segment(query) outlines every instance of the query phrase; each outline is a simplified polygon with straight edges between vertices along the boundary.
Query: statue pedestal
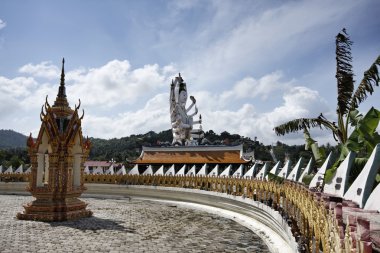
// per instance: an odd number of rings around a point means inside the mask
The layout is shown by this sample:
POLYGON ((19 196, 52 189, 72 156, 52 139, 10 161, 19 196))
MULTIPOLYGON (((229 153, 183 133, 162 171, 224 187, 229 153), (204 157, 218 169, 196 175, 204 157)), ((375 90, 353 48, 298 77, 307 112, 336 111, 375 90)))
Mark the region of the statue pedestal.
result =
POLYGON ((92 217, 92 211, 86 209, 87 204, 77 198, 81 195, 81 191, 79 192, 73 192, 68 194, 64 197, 55 197, 50 193, 42 194, 44 193, 33 194, 36 200, 24 205, 25 211, 17 214, 17 218, 21 220, 27 220, 50 221, 57 221, 74 220, 86 217, 92 217))

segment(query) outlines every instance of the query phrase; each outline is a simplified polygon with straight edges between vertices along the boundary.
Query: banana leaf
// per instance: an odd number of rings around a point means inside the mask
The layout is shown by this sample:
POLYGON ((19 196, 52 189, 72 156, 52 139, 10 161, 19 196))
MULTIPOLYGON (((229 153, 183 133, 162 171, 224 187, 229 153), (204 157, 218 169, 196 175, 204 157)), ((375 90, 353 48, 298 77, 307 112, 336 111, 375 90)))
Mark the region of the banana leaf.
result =
POLYGON ((345 144, 348 150, 359 152, 364 149, 369 156, 374 148, 380 141, 380 136, 376 130, 378 126, 380 119, 380 111, 372 107, 367 113, 366 115, 358 120, 354 130, 350 136, 345 144))
POLYGON ((304 128, 305 147, 305 150, 310 150, 310 148, 312 152, 317 165, 320 166, 324 163, 323 162, 326 158, 325 150, 322 148, 318 147, 318 143, 313 139, 312 139, 310 134, 307 128, 304 128))
POLYGON ((354 162, 352 173, 350 175, 350 181, 354 180, 364 167, 366 160, 371 154, 374 148, 380 141, 380 135, 376 130, 378 126, 380 119, 380 111, 372 107, 366 114, 365 116, 361 116, 356 110, 350 113, 350 122, 352 122, 355 127, 353 131, 345 144, 341 146, 341 152, 339 158, 330 169, 327 170, 324 178, 325 182, 329 183, 332 179, 335 174, 337 169, 340 164, 347 156, 350 151, 353 151, 361 154, 361 158, 356 158, 354 162))

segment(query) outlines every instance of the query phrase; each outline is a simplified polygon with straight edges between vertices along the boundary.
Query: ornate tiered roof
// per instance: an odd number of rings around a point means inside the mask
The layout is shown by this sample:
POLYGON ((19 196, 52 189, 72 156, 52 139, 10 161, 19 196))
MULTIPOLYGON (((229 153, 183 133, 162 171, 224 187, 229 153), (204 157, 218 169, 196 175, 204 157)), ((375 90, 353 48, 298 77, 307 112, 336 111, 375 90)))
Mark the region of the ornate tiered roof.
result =
POLYGON ((237 146, 190 146, 168 147, 144 147, 141 154, 139 158, 132 163, 139 164, 206 164, 204 163, 213 164, 244 164, 250 161, 248 161, 243 159, 243 148, 241 144, 237 146))

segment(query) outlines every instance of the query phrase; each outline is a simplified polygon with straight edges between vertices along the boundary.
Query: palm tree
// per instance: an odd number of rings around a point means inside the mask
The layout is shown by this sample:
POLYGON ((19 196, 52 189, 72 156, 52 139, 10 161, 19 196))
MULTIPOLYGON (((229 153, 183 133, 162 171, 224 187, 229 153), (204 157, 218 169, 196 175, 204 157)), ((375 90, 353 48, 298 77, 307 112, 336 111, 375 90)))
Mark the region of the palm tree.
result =
MULTIPOLYGON (((354 80, 353 78, 351 48, 352 42, 345 29, 343 29, 336 37, 336 68, 337 90, 337 119, 334 121, 328 119, 321 113, 317 118, 301 118, 289 121, 273 128, 277 135, 283 135, 301 130, 307 133, 310 128, 320 127, 322 129, 327 129, 331 131, 335 140, 343 146, 346 145, 350 138, 348 131, 350 127, 358 127, 358 120, 365 118, 357 111, 358 107, 368 96, 368 94, 372 95, 375 86, 379 86, 380 79, 379 75, 380 55, 366 72, 363 78, 354 92, 354 80)), ((373 131, 375 131, 379 121, 380 113, 377 109, 371 108, 371 112, 378 118, 373 131)), ((373 151, 367 149, 367 153, 373 151)), ((378 138, 377 132, 374 137, 378 138)), ((373 136, 372 132, 370 135, 373 136)))

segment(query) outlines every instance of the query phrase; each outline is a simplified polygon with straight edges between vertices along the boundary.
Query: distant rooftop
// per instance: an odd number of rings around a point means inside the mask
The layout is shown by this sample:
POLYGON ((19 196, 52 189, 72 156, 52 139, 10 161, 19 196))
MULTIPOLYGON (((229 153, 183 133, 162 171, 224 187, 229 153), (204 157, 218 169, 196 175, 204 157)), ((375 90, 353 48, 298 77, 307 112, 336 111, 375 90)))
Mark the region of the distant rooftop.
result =
POLYGON ((243 148, 241 144, 236 146, 196 146, 164 147, 144 147, 141 154, 139 158, 132 163, 139 164, 203 164, 207 163, 212 164, 241 164, 249 162, 243 159, 243 148))

